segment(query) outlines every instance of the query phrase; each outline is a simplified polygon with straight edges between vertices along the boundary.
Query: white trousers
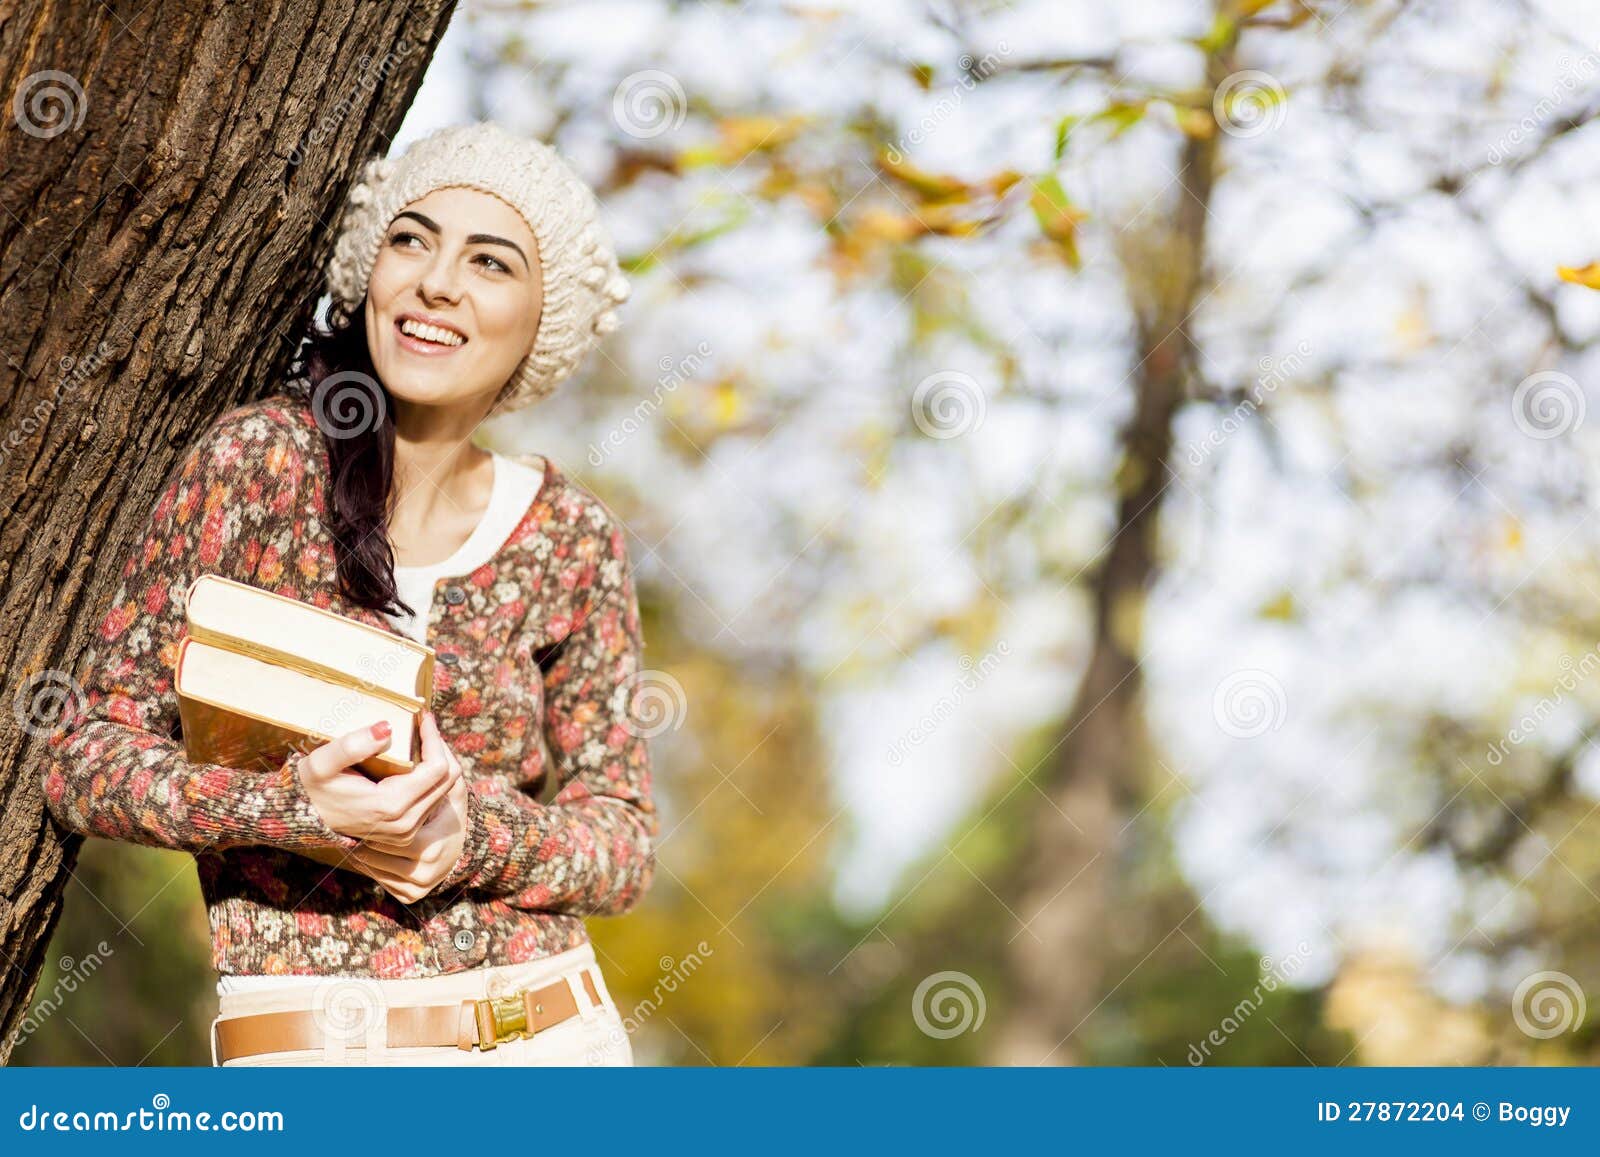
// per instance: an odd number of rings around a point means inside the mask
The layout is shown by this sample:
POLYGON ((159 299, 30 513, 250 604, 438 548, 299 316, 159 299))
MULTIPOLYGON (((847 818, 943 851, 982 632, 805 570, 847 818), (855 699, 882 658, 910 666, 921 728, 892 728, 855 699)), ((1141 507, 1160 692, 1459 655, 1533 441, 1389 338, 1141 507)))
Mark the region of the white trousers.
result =
POLYGON ((585 944, 556 955, 523 964, 479 968, 448 975, 418 979, 377 979, 362 977, 332 977, 314 984, 299 983, 221 993, 218 1017, 211 1023, 212 1064, 217 1066, 216 1022, 228 1017, 271 1011, 318 1011, 328 1022, 358 1026, 346 1035, 329 1034, 327 1047, 257 1054, 223 1061, 224 1067, 366 1065, 407 1066, 631 1066, 634 1059, 623 1022, 596 964, 592 947, 585 944), (489 998, 530 986, 540 986, 564 977, 572 987, 579 1014, 530 1037, 501 1043, 491 1050, 462 1050, 455 1046, 387 1047, 383 1016, 372 1014, 387 1008, 489 998), (602 1004, 596 1008, 586 996, 579 971, 587 966, 593 973, 602 1004))

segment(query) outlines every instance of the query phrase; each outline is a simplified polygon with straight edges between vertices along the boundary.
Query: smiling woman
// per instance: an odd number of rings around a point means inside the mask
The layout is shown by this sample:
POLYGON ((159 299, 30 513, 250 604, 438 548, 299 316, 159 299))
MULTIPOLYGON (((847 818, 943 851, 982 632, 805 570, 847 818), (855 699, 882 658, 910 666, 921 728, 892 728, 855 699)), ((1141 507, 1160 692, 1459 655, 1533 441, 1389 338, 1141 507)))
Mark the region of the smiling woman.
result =
POLYGON ((606 506, 546 460, 536 467, 486 452, 471 441, 483 419, 546 396, 612 327, 627 292, 592 194, 551 149, 489 124, 425 137, 399 160, 372 160, 351 195, 328 274, 331 328, 316 332, 292 388, 218 418, 167 484, 85 662, 87 708, 54 738, 43 785, 53 815, 72 830, 194 852, 211 916, 222 1009, 213 1029, 214 1060, 224 1064, 631 1064, 627 1037, 588 943, 583 917, 628 911, 650 885, 656 824, 645 735, 630 710, 644 645, 622 527, 606 506), (390 742, 375 729, 344 734, 264 775, 184 759, 170 661, 185 631, 182 594, 199 572, 214 571, 427 642, 437 653, 433 708, 422 718, 422 759, 412 771, 374 783, 349 769, 390 742))
POLYGON ((543 283, 538 267, 528 256, 538 250, 533 233, 516 209, 495 195, 463 186, 436 189, 401 210, 386 232, 372 271, 364 312, 370 332, 384 336, 371 347, 375 371, 391 392, 419 403, 463 393, 485 396, 485 407, 530 352, 542 310, 543 283))
POLYGON ((404 611, 390 575, 396 556, 421 566, 448 555, 467 538, 487 504, 493 473, 488 456, 469 441, 483 418, 519 408, 546 395, 571 374, 593 344, 617 325, 616 308, 630 292, 601 223, 593 194, 554 150, 484 124, 439 132, 416 143, 399 162, 385 158, 368 162, 351 196, 328 273, 332 330, 313 333, 304 378, 325 434, 336 495, 330 515, 340 550, 340 583, 353 600, 386 612, 404 611))

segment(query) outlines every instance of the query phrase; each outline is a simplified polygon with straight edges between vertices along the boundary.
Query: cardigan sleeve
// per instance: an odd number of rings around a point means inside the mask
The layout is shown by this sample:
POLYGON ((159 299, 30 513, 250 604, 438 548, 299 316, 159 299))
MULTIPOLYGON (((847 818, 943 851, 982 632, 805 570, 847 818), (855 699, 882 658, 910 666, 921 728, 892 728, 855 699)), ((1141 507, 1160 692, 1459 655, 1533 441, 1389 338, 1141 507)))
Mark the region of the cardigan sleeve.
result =
POLYGON ((514 907, 580 914, 621 914, 636 904, 652 881, 658 821, 651 793, 651 769, 646 735, 631 710, 643 649, 639 611, 622 528, 597 499, 592 514, 599 525, 574 548, 581 560, 579 600, 583 606, 543 675, 545 707, 543 727, 559 790, 548 805, 523 792, 498 790, 495 780, 476 781, 468 794, 466 842, 462 854, 440 888, 459 886, 500 899, 514 907))
POLYGON ((269 772, 188 761, 182 743, 172 667, 186 627, 183 598, 197 574, 211 571, 242 581, 271 580, 262 570, 283 566, 284 536, 292 522, 305 459, 286 428, 257 404, 230 411, 218 418, 169 476, 140 539, 123 566, 118 587, 78 665, 78 677, 64 688, 69 708, 50 732, 42 777, 47 808, 62 826, 77 833, 198 853, 249 845, 269 845, 290 850, 355 847, 359 841, 331 830, 312 804, 289 760, 269 772))

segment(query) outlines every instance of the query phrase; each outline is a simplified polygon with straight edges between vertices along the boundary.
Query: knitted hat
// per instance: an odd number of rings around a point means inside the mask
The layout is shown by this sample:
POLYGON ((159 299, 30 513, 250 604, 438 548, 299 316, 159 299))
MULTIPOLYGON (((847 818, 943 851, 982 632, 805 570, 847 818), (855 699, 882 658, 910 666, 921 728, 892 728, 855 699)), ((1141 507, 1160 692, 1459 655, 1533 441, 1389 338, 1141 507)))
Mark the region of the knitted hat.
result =
POLYGON ((343 329, 362 307, 377 255, 392 219, 404 206, 443 186, 468 186, 497 195, 522 213, 536 240, 543 283, 543 306, 534 345, 497 398, 493 413, 511 412, 549 394, 576 369, 589 349, 619 324, 615 306, 626 300, 631 286, 621 273, 608 235, 600 222, 595 195, 554 148, 488 121, 440 129, 415 142, 401 157, 368 159, 350 191, 333 254, 325 270, 331 299, 330 324, 343 329))

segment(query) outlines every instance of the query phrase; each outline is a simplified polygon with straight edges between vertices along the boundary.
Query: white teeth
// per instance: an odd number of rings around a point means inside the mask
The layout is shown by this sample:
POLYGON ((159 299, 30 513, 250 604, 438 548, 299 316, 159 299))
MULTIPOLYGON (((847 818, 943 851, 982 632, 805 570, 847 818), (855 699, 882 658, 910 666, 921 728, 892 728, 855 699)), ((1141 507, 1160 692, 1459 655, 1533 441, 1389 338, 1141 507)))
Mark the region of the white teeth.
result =
POLYGON ((401 332, 427 341, 450 346, 460 346, 465 340, 459 335, 447 330, 411 319, 403 319, 400 324, 401 332))

